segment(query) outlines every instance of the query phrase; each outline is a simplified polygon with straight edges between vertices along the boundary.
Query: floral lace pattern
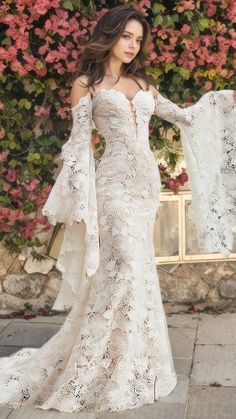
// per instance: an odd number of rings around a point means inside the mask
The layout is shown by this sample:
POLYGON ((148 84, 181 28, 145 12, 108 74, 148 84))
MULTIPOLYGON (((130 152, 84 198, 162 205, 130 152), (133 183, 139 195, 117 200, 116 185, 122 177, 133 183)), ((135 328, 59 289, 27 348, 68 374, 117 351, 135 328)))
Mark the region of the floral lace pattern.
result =
POLYGON ((155 114, 175 124, 180 128, 186 164, 189 175, 192 194, 192 201, 191 205, 196 223, 199 244, 205 252, 219 252, 226 257, 232 251, 233 243, 233 234, 236 228, 236 133, 235 129, 236 121, 236 104, 234 98, 234 90, 222 90, 217 92, 208 92, 195 104, 182 109, 165 98, 159 95, 156 101, 155 114))
MULTIPOLYGON (((58 332, 39 349, 26 348, 0 361, 0 404, 15 408, 35 406, 45 410, 51 408, 67 412, 88 412, 115 411, 142 406, 170 393, 176 385, 176 378, 155 263, 153 232, 156 214, 159 203, 161 183, 157 164, 149 147, 148 124, 153 113, 178 125, 184 137, 184 145, 196 197, 205 198, 205 191, 195 179, 199 176, 199 163, 204 164, 202 148, 204 135, 201 131, 200 117, 203 110, 210 109, 207 118, 211 130, 215 123, 211 118, 216 110, 224 110, 218 117, 217 132, 221 133, 219 140, 224 140, 222 177, 225 188, 229 186, 232 172, 228 167, 228 159, 235 158, 228 116, 226 112, 228 102, 230 113, 232 106, 229 92, 217 93, 206 94, 196 105, 182 109, 160 95, 155 100, 150 91, 139 91, 131 102, 120 91, 104 90, 93 95, 86 95, 73 110, 75 126, 72 130, 71 140, 63 147, 64 171, 54 188, 45 207, 51 220, 64 220, 67 224, 59 265, 64 272, 62 288, 57 299, 58 308, 72 306, 64 324, 58 332), (105 138, 106 147, 96 171, 90 153, 90 133, 92 120, 105 138), (99 254, 99 264, 93 275, 88 275, 88 256, 99 254), (89 238, 86 234, 87 230, 99 239, 99 253, 97 247, 88 252, 89 238), (94 196, 89 193, 91 187, 97 192, 94 196), (86 221, 78 224, 73 219, 86 221), (91 228, 98 223, 98 230, 91 228), (69 199, 64 205, 66 195, 69 199), (212 104, 213 98, 218 105, 212 104)), ((201 212, 207 219, 200 222, 203 240, 207 241, 212 215, 208 207, 208 212, 201 212)), ((212 135, 207 138, 213 150, 214 163, 218 164, 219 143, 214 144, 212 135)), ((212 170, 210 179, 215 179, 216 166, 212 170)), ((208 201, 213 204, 212 193, 208 201)), ((214 231, 220 232, 217 225, 214 231)), ((215 193, 215 184, 211 186, 215 193)), ((200 208, 195 201, 195 208, 200 208)))
MULTIPOLYGON (((51 224, 55 225, 58 222, 66 223, 67 229, 65 235, 68 236, 68 230, 71 231, 70 226, 77 229, 75 221, 79 222, 83 220, 86 224, 85 241, 86 239, 85 270, 89 277, 97 270, 99 263, 99 244, 98 231, 97 208, 95 182, 95 166, 91 141, 92 119, 92 104, 90 96, 88 95, 81 98, 80 102, 72 110, 73 125, 70 137, 66 143, 62 146, 61 159, 63 162, 63 166, 50 193, 42 211, 48 218, 51 224)), ((67 252, 71 253, 66 245, 67 240, 61 250, 58 266, 64 273, 66 268, 63 261, 67 252)))

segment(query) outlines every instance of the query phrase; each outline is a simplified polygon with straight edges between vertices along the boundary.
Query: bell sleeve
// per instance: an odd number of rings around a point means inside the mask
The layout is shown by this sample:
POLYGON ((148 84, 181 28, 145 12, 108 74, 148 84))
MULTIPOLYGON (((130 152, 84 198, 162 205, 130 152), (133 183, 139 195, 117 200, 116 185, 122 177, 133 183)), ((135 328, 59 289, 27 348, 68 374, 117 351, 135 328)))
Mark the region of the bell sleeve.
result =
POLYGON ((70 308, 79 295, 79 291, 82 280, 86 275, 90 277, 95 273, 99 265, 99 241, 97 207, 95 177, 95 165, 91 140, 91 132, 93 127, 92 116, 92 100, 89 93, 85 96, 81 97, 78 103, 71 110, 73 123, 71 133, 67 142, 63 145, 60 157, 63 163, 62 168, 44 205, 42 213, 47 216, 50 223, 54 225, 57 223, 65 223, 65 229, 63 242, 60 251, 56 266, 62 273, 62 284, 57 298, 54 304, 53 308, 58 310, 70 308))
POLYGON ((186 165, 188 171, 192 197, 191 205, 196 223, 199 245, 206 252, 219 252, 226 257, 232 251, 234 238, 233 234, 236 230, 236 113, 235 92, 231 90, 221 90, 216 92, 210 91, 203 95, 200 100, 193 105, 182 108, 170 101, 158 92, 155 102, 154 114, 168 121, 177 125, 180 131, 186 165))

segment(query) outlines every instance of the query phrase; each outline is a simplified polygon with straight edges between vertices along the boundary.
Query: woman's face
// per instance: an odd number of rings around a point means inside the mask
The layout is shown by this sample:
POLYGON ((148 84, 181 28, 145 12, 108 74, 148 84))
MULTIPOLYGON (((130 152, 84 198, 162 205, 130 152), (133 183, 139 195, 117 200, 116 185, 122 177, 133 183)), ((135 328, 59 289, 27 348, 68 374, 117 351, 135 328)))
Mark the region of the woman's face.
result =
POLYGON ((130 63, 138 53, 140 49, 143 36, 143 27, 141 23, 133 19, 128 21, 126 25, 123 33, 119 40, 115 44, 112 48, 112 56, 117 59, 124 63, 130 63))

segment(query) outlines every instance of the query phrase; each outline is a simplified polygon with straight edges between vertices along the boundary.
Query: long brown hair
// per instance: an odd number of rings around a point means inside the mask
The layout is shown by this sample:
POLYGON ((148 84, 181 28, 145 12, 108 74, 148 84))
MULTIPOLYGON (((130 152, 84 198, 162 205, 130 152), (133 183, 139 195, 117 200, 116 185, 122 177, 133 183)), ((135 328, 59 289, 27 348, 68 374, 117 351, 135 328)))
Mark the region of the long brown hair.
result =
POLYGON ((86 87, 90 87, 101 82, 105 75, 105 68, 111 55, 111 48, 119 39, 121 37, 127 23, 130 19, 134 19, 141 23, 143 27, 143 38, 139 52, 130 63, 123 63, 122 67, 123 75, 127 76, 135 80, 138 77, 155 86, 155 80, 150 76, 146 75, 145 70, 145 61, 148 51, 148 47, 150 36, 150 27, 146 19, 141 13, 130 7, 121 5, 123 6, 117 6, 109 10, 100 18, 95 27, 90 39, 86 45, 82 53, 79 58, 79 62, 78 69, 76 73, 77 77, 82 75, 86 75, 86 87))

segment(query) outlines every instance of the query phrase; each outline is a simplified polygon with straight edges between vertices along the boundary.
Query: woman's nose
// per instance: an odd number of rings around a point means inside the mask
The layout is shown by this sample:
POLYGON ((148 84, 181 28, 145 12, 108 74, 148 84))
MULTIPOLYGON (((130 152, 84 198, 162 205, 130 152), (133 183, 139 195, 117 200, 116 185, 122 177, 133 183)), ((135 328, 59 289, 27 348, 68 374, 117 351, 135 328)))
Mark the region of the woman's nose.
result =
POLYGON ((135 40, 130 40, 130 47, 133 48, 135 47, 135 40))

